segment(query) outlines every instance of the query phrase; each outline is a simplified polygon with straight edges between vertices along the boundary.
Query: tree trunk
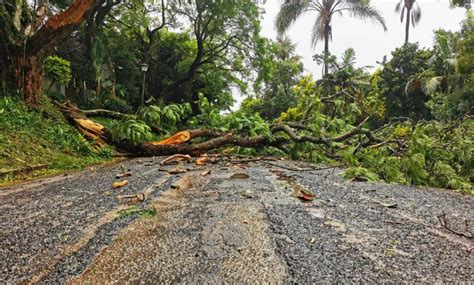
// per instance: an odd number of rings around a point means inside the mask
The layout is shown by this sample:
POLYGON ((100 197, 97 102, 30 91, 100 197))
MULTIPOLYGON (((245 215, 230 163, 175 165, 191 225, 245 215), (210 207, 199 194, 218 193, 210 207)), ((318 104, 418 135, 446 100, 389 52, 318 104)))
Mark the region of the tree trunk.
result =
POLYGON ((327 58, 329 54, 329 27, 327 24, 325 28, 324 41, 324 75, 327 75, 329 72, 329 67, 327 62, 327 58))
POLYGON ((24 101, 30 104, 35 104, 42 89, 42 85, 44 76, 43 67, 43 63, 44 59, 40 57, 30 54, 26 49, 23 53, 17 49, 14 53, 9 55, 5 61, 5 73, 3 79, 8 87, 18 91, 24 101))
POLYGON ((410 13, 411 9, 409 8, 407 8, 406 11, 406 17, 407 21, 406 19, 405 36, 405 43, 408 43, 409 41, 409 37, 410 21, 410 13))
MULTIPOLYGON (((21 96, 24 100, 32 105, 36 104, 42 90, 42 83, 44 74, 43 69, 43 63, 45 58, 52 53, 55 47, 68 37, 82 22, 87 15, 97 4, 96 0, 75 0, 67 9, 49 17, 45 24, 39 26, 39 30, 35 31, 31 37, 19 40, 15 42, 5 35, 19 31, 11 31, 5 28, 8 25, 0 25, 0 69, 0 80, 5 81, 8 86, 14 90, 18 90, 21 96)), ((10 26, 16 25, 12 22, 6 22, 10 26)))

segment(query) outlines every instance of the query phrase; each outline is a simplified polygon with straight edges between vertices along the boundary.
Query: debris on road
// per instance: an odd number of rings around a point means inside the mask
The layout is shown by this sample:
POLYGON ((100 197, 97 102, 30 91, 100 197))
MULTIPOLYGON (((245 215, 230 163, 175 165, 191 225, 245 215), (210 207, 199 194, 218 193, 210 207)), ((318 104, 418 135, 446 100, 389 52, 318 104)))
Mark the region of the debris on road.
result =
POLYGON ((128 180, 123 180, 121 181, 113 182, 112 185, 113 188, 117 189, 125 186, 128 185, 129 181, 128 183, 128 180))
POLYGON ((206 165, 209 158, 207 155, 204 155, 202 156, 195 161, 196 165, 198 165, 203 166, 201 165, 206 165))
POLYGON ((117 179, 119 179, 124 177, 128 177, 132 176, 132 173, 128 171, 124 172, 120 174, 118 174, 114 177, 117 179))
POLYGON ((142 203, 144 200, 145 202, 146 197, 144 193, 138 193, 140 194, 124 195, 118 195, 117 198, 119 201, 119 203, 133 203, 131 204, 142 203))
POLYGON ((174 155, 172 155, 161 161, 160 164, 165 165, 170 164, 177 163, 181 161, 187 161, 191 160, 191 156, 190 155, 176 154, 174 155))
POLYGON ((247 179, 251 177, 248 174, 244 173, 236 173, 234 174, 229 178, 234 179, 247 179))
POLYGON ((186 169, 180 168, 175 168, 167 170, 165 170, 169 173, 167 174, 178 174, 186 172, 186 169))

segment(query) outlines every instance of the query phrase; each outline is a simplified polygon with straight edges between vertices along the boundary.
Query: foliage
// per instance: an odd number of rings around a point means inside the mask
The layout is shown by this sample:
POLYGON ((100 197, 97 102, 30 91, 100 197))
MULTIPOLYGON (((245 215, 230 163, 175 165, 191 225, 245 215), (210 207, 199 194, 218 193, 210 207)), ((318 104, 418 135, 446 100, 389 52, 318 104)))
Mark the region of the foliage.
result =
MULTIPOLYGON (((342 0, 344 1, 328 0, 323 2, 316 0, 311 0, 307 1, 283 1, 275 22, 279 34, 282 34, 288 30, 293 23, 305 13, 310 12, 317 12, 311 32, 312 45, 314 48, 319 40, 324 40, 325 46, 323 57, 325 60, 329 55, 329 51, 328 46, 333 34, 332 24, 332 20, 336 14, 348 13, 352 17, 362 19, 369 19, 382 26, 384 30, 387 30, 384 19, 376 8, 370 5, 370 1, 358 1, 342 0)), ((328 67, 325 63, 324 75, 328 74, 328 67)))
POLYGON ((57 56, 50 56, 45 59, 44 67, 46 75, 54 81, 62 85, 67 86, 70 81, 72 76, 71 73, 71 63, 68 61, 57 56))
POLYGON ((156 129, 161 128, 169 132, 173 132, 177 130, 177 125, 183 122, 191 115, 192 111, 191 105, 188 102, 183 104, 173 104, 167 105, 161 108, 159 106, 153 105, 140 109, 138 113, 138 117, 145 122, 150 126, 156 128, 156 129))
POLYGON ((134 144, 138 144, 145 141, 149 140, 152 136, 151 132, 151 128, 143 121, 131 117, 127 119, 121 120, 117 122, 112 126, 111 131, 115 139, 123 141, 128 141, 134 144))
POLYGON ((386 118, 399 117, 408 117, 415 120, 428 119, 432 117, 429 109, 424 104, 430 99, 423 91, 420 86, 412 90, 407 94, 406 89, 406 85, 412 77, 428 69, 429 69, 429 60, 432 56, 432 52, 428 50, 420 50, 417 44, 412 44, 408 43, 392 52, 392 60, 383 63, 383 68, 379 75, 380 77, 379 81, 380 95, 384 101, 386 112, 386 118))
POLYGON ((108 110, 129 114, 133 112, 133 110, 131 106, 129 106, 127 102, 123 99, 119 97, 115 96, 109 96, 104 102, 101 107, 108 110))
POLYGON ((360 167, 349 167, 344 173, 344 177, 348 179, 351 179, 359 181, 378 181, 379 179, 377 175, 366 168, 360 167))
POLYGON ((209 103, 207 99, 204 95, 200 94, 198 104, 201 114, 198 115, 190 119, 189 126, 196 127, 202 126, 209 129, 213 129, 221 131, 228 131, 237 133, 244 136, 252 136, 263 135, 267 137, 271 136, 269 124, 256 113, 250 114, 242 110, 225 115, 221 115, 218 109, 209 103))
POLYGON ((119 211, 119 217, 124 218, 126 218, 132 216, 139 216, 145 218, 155 217, 157 214, 156 208, 153 206, 151 206, 147 208, 143 208, 135 206, 133 206, 126 209, 122 210, 119 211))
POLYGON ((0 142, 0 170, 9 170, 43 164, 49 165, 46 172, 55 172, 61 170, 79 168, 89 164, 101 162, 110 158, 110 149, 107 147, 101 150, 95 150, 91 146, 77 130, 66 122, 60 112, 56 110, 46 97, 41 97, 38 107, 33 110, 27 106, 16 96, 6 90, 0 90, 0 142))
POLYGON ((257 112, 265 119, 270 120, 278 117, 280 114, 296 104, 297 100, 293 87, 299 80, 303 71, 303 65, 300 57, 294 54, 295 47, 288 38, 279 38, 275 43, 266 39, 261 39, 259 42, 258 57, 254 63, 258 71, 258 75, 253 85, 254 92, 256 93, 255 98, 248 97, 242 104, 248 114, 257 112))

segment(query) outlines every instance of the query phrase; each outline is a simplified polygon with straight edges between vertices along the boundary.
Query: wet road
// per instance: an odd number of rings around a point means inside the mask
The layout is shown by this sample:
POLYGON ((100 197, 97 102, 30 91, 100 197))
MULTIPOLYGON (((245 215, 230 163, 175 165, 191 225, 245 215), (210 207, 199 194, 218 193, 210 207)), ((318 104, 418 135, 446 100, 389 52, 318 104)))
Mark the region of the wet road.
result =
POLYGON ((474 282, 474 239, 451 232, 440 224, 439 215, 445 217, 451 230, 469 236, 474 229, 474 198, 444 190, 414 188, 405 186, 344 181, 341 177, 341 170, 294 162, 280 161, 245 161, 229 160, 206 166, 197 166, 193 162, 167 166, 159 165, 160 158, 131 160, 120 164, 32 182, 0 190, 0 283, 128 283, 159 282, 175 283, 234 282, 250 283, 381 282, 474 282), (146 199, 134 206, 145 209, 156 209, 156 215, 151 217, 122 214, 132 206, 120 200, 116 196, 144 193, 146 199), (132 175, 127 186, 119 189, 111 188, 116 175, 129 169, 132 175), (308 192, 315 195, 310 202, 297 197, 308 192))

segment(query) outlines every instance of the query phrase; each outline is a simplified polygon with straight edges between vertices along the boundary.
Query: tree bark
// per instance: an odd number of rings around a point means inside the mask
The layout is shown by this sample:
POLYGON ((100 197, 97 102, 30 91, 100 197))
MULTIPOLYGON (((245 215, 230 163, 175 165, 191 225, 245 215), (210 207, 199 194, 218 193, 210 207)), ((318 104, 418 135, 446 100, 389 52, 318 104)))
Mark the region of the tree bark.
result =
POLYGON ((411 8, 407 7, 406 12, 406 17, 407 21, 406 19, 405 36, 405 43, 408 43, 409 41, 409 37, 410 21, 410 14, 411 8))
POLYGON ((329 26, 327 25, 325 26, 324 43, 324 75, 327 75, 329 72, 329 67, 327 61, 327 57, 329 53, 329 26))
POLYGON ((10 54, 5 64, 5 77, 3 79, 9 87, 13 88, 18 91, 23 100, 30 104, 35 104, 38 96, 41 92, 44 75, 43 67, 42 63, 43 59, 33 55, 23 54, 19 51, 10 54))
POLYGON ((79 25, 84 19, 88 12, 97 5, 97 0, 75 0, 68 9, 57 14, 51 17, 31 36, 13 42, 4 27, 0 27, 0 44, 1 48, 0 59, 0 66, 3 70, 0 73, 0 80, 4 81, 8 87, 19 91, 22 98, 31 105, 35 105, 42 90, 42 83, 44 75, 43 68, 43 63, 46 57, 51 54, 55 47, 70 35, 79 25))

